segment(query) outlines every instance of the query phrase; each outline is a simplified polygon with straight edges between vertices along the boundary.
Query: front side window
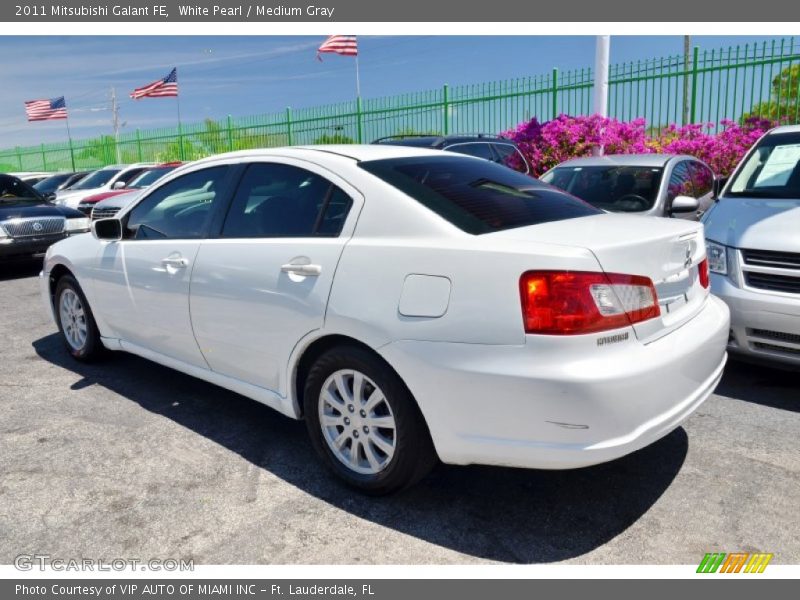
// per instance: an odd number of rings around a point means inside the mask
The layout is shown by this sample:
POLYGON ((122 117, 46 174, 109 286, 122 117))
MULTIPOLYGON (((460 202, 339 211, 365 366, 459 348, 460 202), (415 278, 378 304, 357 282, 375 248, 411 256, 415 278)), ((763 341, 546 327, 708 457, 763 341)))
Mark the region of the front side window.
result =
POLYGON ((496 152, 500 163, 506 166, 522 173, 529 173, 529 167, 525 159, 517 147, 510 144, 499 144, 497 143, 493 145, 496 152))
POLYGON ((307 170, 290 165, 275 163, 257 163, 248 167, 239 185, 223 227, 222 236, 228 238, 337 236, 341 231, 352 201, 350 197, 326 179, 307 170))
POLYGON ((789 198, 793 199, 800 198, 800 133, 782 133, 768 135, 762 139, 736 172, 726 195, 782 199, 789 198))
POLYGON ((131 211, 126 226, 126 238, 139 240, 152 239, 198 239, 206 235, 215 201, 220 193, 228 168, 227 166, 218 166, 192 172, 177 178, 156 189, 131 211))
POLYGON ((418 157, 362 161, 359 166, 403 192, 462 230, 475 235, 542 223, 599 214, 598 210, 580 200, 522 174, 488 161, 477 161, 463 157, 448 156, 444 152, 442 157, 418 157))
POLYGON ((557 167, 544 174, 540 179, 582 199, 599 209, 615 212, 639 212, 651 209, 655 204, 662 178, 663 170, 658 167, 630 166, 567 166, 557 167))
POLYGON ((116 180, 115 184, 118 182, 122 182, 126 184, 142 174, 146 170, 143 168, 139 168, 137 169, 132 169, 124 173, 116 180))
POLYGON ((689 169, 689 165, 688 161, 682 161, 676 165, 672 171, 668 184, 667 193, 667 209, 671 206, 673 200, 678 196, 684 196, 695 197, 692 182, 692 178, 689 169))
POLYGON ((700 198, 708 194, 713 191, 714 177, 713 173, 708 167, 701 163, 693 160, 689 165, 695 197, 700 198))

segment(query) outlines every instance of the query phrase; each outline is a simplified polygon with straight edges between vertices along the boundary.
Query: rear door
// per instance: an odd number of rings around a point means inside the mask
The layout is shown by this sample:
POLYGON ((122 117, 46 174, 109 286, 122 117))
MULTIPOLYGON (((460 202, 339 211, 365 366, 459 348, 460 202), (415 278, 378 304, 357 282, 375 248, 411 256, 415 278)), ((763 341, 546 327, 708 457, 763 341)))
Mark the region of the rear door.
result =
POLYGON ((245 170, 218 236, 201 243, 192 277, 191 294, 192 326, 204 357, 214 371, 285 395, 286 383, 283 378, 290 354, 299 340, 323 325, 329 292, 341 253, 352 232, 362 199, 357 191, 335 175, 314 164, 292 159, 272 159, 268 162, 253 162, 245 170))

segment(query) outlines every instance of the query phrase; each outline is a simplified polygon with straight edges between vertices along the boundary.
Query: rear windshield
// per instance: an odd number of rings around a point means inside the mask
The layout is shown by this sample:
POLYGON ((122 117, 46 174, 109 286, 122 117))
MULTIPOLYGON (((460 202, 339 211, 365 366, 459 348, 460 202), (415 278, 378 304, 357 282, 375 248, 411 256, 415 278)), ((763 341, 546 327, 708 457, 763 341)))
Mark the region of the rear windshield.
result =
POLYGON ((491 162, 456 156, 413 157, 360 162, 361 167, 402 191, 465 232, 476 235, 531 225, 597 214, 601 212, 588 204, 528 176, 491 162))
POLYGON ((620 166, 562 166, 553 169, 542 176, 541 180, 577 196, 598 208, 613 212, 639 212, 651 209, 654 205, 658 196, 663 169, 652 167, 620 166))
POLYGON ((743 196, 782 199, 793 199, 800 198, 800 133, 769 134, 761 140, 736 173, 725 196, 743 196))

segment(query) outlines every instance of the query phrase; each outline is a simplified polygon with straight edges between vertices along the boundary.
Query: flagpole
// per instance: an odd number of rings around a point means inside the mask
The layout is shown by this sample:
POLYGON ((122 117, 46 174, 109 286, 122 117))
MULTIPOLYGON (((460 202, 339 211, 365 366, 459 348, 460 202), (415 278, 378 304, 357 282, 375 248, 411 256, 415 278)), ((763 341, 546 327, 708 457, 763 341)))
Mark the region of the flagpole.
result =
POLYGON ((71 164, 73 172, 76 170, 75 165, 75 161, 74 152, 69 124, 69 116, 65 116, 65 121, 68 137, 68 141, 70 153, 71 164))
POLYGON ((360 84, 359 65, 359 61, 358 54, 356 54, 355 59, 356 81, 356 86, 357 98, 361 98, 360 84))

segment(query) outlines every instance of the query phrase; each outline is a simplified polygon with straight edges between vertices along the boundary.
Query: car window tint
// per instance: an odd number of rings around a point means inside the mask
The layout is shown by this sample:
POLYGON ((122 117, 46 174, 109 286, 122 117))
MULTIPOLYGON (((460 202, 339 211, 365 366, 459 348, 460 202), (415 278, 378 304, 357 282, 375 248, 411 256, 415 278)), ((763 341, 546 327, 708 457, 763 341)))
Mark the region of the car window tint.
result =
POLYGON ((492 149, 491 144, 483 142, 479 143, 461 143, 446 147, 447 151, 473 156, 497 162, 497 158, 492 149))
POLYGON ((196 239, 205 236, 213 207, 228 169, 228 166, 219 166, 192 172, 177 178, 156 189, 131 211, 126 227, 126 237, 136 239, 196 239))
POLYGON ((491 162, 453 156, 415 157, 360 162, 360 167, 389 183, 467 233, 480 234, 530 225, 597 214, 601 212, 588 204, 555 188, 491 162))
POLYGON ((669 206, 676 196, 682 195, 694 197, 690 172, 688 166, 688 161, 682 161, 677 164, 670 175, 667 192, 667 205, 669 206))
POLYGON ((701 163, 696 161, 691 161, 689 164, 694 192, 695 197, 699 198, 711 192, 713 188, 714 177, 713 173, 708 167, 701 163))
POLYGON ((239 185, 223 227, 222 237, 231 238, 276 237, 301 237, 319 235, 338 235, 350 206, 350 198, 325 178, 304 169, 289 165, 274 163, 257 163, 248 167, 239 185))

